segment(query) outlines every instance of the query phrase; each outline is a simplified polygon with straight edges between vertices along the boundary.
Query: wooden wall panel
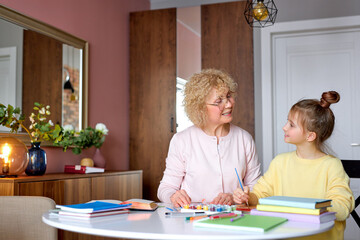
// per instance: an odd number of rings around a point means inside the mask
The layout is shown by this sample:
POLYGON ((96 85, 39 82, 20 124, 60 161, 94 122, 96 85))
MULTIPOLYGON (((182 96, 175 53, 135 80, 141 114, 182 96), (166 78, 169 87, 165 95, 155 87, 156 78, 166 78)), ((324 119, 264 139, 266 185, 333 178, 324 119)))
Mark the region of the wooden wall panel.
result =
POLYGON ((44 183, 42 182, 33 182, 29 183, 23 183, 19 184, 19 195, 22 196, 44 196, 44 183))
POLYGON ((91 190, 92 186, 91 185, 92 181, 91 178, 82 178, 80 179, 71 179, 61 180, 61 181, 64 186, 64 193, 63 191, 64 199, 64 203, 62 203, 66 205, 70 204, 74 204, 87 202, 93 200, 91 197, 91 190))
POLYGON ((157 200, 157 189, 162 178, 165 167, 165 159, 167 155, 169 143, 174 133, 170 130, 175 128, 175 121, 171 121, 172 118, 176 120, 176 103, 175 99, 176 93, 176 9, 167 9, 163 10, 149 11, 130 13, 130 150, 130 169, 134 170, 143 169, 143 197, 147 199, 157 200))
POLYGON ((23 69, 23 81, 22 108, 23 112, 27 117, 25 120, 25 126, 29 126, 30 123, 28 117, 33 110, 34 102, 38 102, 47 105, 51 106, 50 110, 51 114, 50 118, 54 124, 61 124, 62 108, 62 43, 54 39, 30 30, 24 30, 23 69))
POLYGON ((237 95, 233 123, 241 127, 249 132, 254 138, 254 87, 253 64, 253 32, 251 27, 247 24, 243 14, 245 7, 246 1, 224 3, 207 5, 202 5, 201 12, 202 65, 202 69, 209 68, 215 68, 224 70, 230 74, 238 84, 237 95))
POLYGON ((15 192, 14 187, 15 189, 14 183, 2 183, 4 184, 0 184, 0 196, 11 196, 15 195, 15 192))
POLYGON ((118 176, 102 177, 92 178, 92 199, 115 199, 123 201, 134 198, 141 199, 142 197, 142 178, 137 174, 118 176))

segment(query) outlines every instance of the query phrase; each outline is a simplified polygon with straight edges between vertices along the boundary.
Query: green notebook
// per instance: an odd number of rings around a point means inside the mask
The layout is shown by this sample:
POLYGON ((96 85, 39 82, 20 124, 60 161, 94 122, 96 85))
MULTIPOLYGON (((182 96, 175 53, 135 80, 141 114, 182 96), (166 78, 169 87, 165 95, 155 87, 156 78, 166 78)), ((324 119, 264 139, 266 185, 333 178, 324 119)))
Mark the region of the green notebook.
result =
POLYGON ((260 232, 264 232, 269 230, 287 221, 287 218, 277 217, 262 216, 250 215, 245 215, 242 217, 232 222, 230 218, 223 218, 211 220, 212 219, 204 219, 194 222, 194 227, 205 227, 216 228, 227 229, 247 231, 260 232))

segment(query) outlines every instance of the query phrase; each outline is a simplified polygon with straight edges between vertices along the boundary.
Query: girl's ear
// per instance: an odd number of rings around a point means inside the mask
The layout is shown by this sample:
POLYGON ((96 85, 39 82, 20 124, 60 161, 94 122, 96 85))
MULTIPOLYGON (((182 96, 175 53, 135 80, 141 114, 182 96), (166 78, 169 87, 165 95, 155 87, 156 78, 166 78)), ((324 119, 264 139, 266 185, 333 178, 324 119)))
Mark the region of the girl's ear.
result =
POLYGON ((311 142, 315 140, 317 136, 315 132, 308 132, 307 141, 311 142))

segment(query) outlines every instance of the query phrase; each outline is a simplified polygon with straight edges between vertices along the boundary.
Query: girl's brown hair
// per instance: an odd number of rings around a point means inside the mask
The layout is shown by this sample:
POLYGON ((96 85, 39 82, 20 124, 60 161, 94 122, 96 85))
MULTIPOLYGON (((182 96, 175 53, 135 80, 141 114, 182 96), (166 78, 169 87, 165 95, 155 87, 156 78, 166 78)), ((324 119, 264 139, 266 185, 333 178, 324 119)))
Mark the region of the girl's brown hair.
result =
POLYGON ((341 96, 335 91, 329 91, 323 93, 320 101, 315 99, 308 99, 302 100, 293 105, 290 110, 289 115, 297 115, 299 122, 303 128, 310 132, 316 132, 316 137, 315 142, 316 146, 319 150, 324 151, 324 141, 328 139, 331 135, 333 131, 335 123, 335 117, 331 109, 329 108, 331 104, 339 102, 341 96))

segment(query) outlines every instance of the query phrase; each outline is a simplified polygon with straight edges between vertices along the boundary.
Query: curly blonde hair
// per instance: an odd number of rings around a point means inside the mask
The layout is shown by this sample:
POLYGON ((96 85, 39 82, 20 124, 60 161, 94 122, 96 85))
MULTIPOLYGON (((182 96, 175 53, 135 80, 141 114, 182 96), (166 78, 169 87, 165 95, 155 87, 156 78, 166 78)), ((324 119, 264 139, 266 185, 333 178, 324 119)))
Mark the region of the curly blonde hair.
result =
POLYGON ((236 84, 230 75, 223 71, 215 69, 203 69, 200 73, 196 73, 191 76, 189 80, 185 85, 184 94, 185 96, 183 102, 187 116, 191 120, 193 124, 199 127, 205 126, 207 121, 207 110, 206 106, 205 101, 211 90, 214 88, 220 93, 226 95, 228 90, 235 94, 237 86, 237 82, 236 84))

